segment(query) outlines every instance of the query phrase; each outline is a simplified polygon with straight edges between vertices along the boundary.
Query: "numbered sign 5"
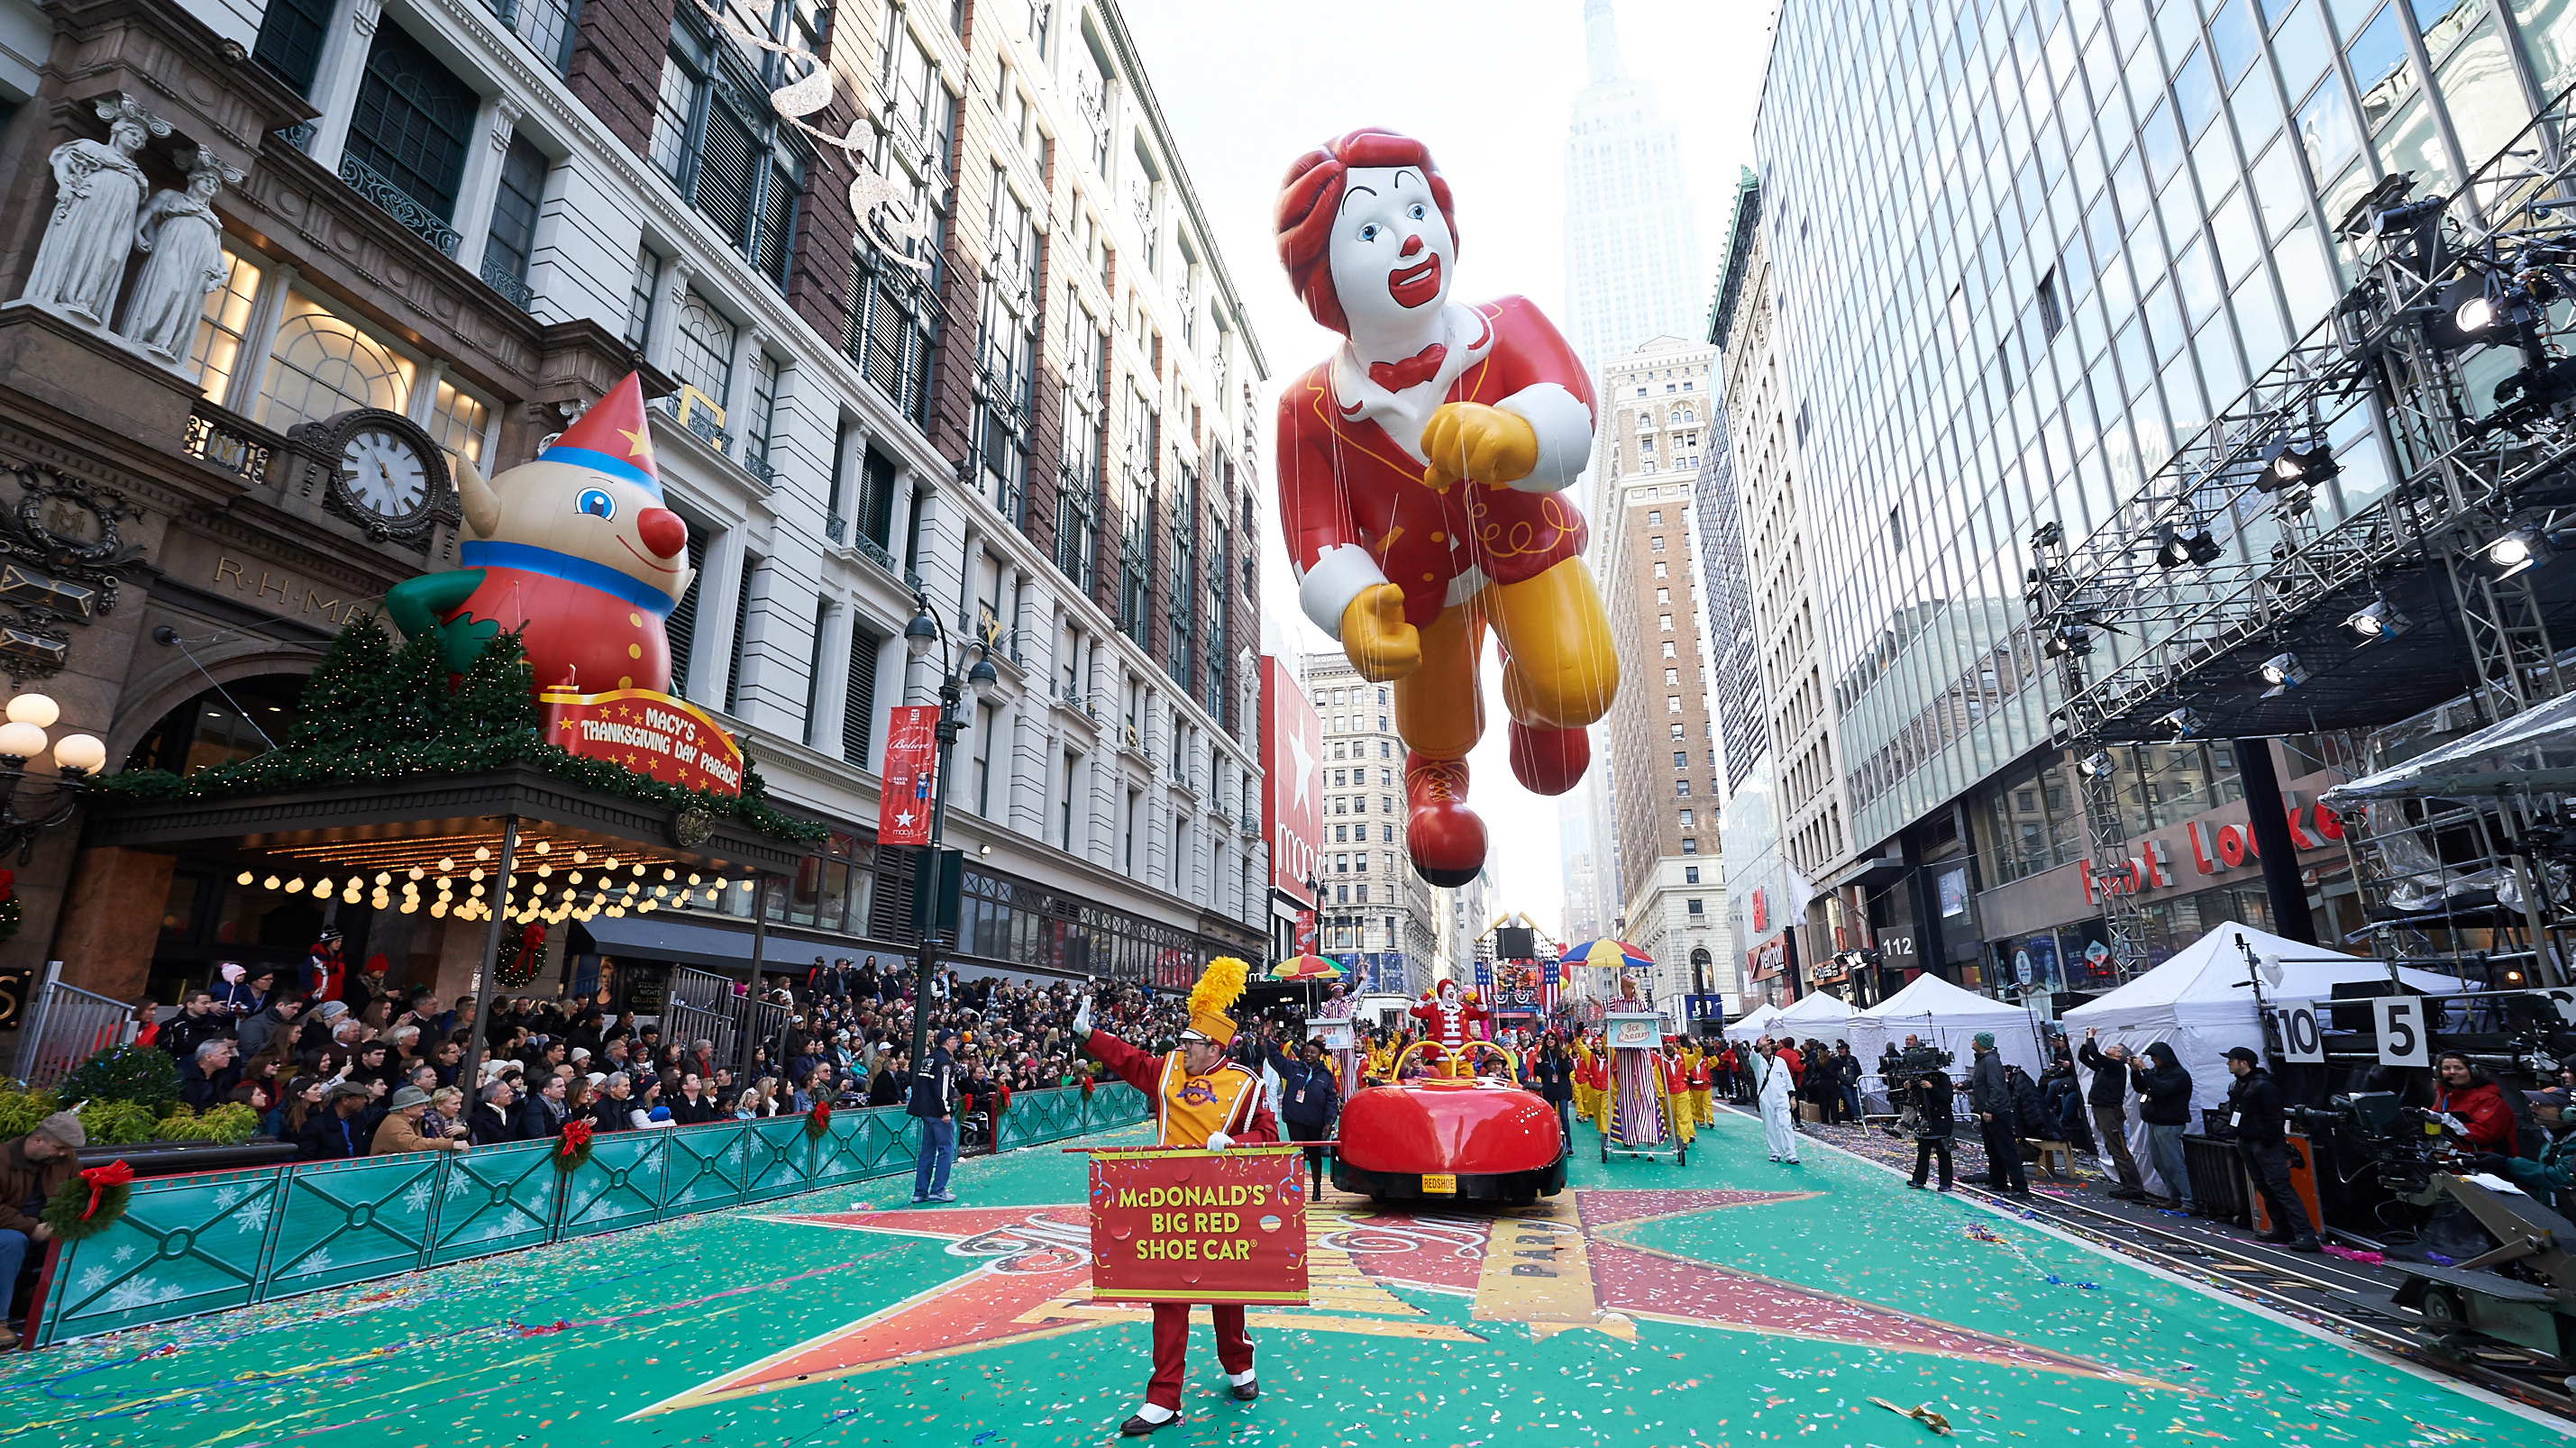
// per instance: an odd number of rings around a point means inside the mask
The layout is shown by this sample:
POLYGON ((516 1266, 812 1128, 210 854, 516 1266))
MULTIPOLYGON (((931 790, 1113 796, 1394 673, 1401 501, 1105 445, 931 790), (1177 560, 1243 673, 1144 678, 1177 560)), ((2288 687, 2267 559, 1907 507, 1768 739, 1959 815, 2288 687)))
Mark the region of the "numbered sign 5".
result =
POLYGON ((2429 1066, 2430 1058, 2420 997, 2380 997, 2373 1000, 2379 1062, 2386 1065, 2429 1066))
POLYGON ((2310 1002, 2290 1002, 2279 1007, 2275 1014, 2285 1061, 2292 1063, 2322 1063, 2324 1059, 2321 1032, 2314 1004, 2310 1002))

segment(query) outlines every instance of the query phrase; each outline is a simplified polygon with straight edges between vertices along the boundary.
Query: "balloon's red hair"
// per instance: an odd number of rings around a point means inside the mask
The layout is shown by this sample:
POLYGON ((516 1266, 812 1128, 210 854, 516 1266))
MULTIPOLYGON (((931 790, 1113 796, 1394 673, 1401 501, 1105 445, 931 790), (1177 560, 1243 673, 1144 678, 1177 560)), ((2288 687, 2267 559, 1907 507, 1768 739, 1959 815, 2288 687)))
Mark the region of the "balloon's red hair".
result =
POLYGON ((1421 141, 1382 129, 1362 127, 1297 158, 1284 179, 1275 212, 1275 236, 1279 254, 1295 292, 1318 323, 1338 333, 1347 334, 1347 319, 1334 290, 1328 263, 1329 238, 1343 198, 1347 175, 1350 168, 1417 167, 1422 171, 1454 242, 1457 232, 1450 189, 1421 141))

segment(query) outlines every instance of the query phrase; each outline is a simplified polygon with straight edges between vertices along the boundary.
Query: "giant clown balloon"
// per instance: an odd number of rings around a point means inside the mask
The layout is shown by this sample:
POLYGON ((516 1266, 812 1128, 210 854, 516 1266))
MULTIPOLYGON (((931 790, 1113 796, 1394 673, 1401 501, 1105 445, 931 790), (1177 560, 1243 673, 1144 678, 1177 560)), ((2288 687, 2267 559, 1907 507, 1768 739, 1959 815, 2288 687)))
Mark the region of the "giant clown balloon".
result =
POLYGON ((1276 204, 1276 244, 1292 285, 1314 318, 1346 339, 1333 353, 1290 383, 1278 403, 1278 502, 1304 614, 1335 639, 1363 678, 1392 684, 1396 727, 1405 744, 1409 850, 1416 873, 1437 886, 1465 885, 1484 865, 1487 829, 1468 805, 1468 754, 1485 727, 1479 661, 1489 632, 1500 654, 1512 771, 1534 793, 1561 794, 1580 781, 1591 759, 1586 727, 1606 714, 1617 692, 1618 664, 1600 593, 1582 557, 1588 526, 1563 492, 1583 473, 1593 444, 1593 388, 1572 349, 1535 305, 1516 295, 1478 304, 1452 301, 1458 243, 1451 192, 1423 143, 1382 130, 1362 128, 1304 155, 1291 166, 1276 204))
POLYGON ((692 582, 685 520, 665 506, 639 382, 631 372, 529 462, 485 482, 468 463, 458 462, 458 492, 471 537, 460 546, 462 568, 408 579, 387 593, 387 612, 408 637, 435 630, 448 669, 461 675, 492 637, 518 629, 538 688, 635 689, 668 692, 671 658, 664 621, 692 582))

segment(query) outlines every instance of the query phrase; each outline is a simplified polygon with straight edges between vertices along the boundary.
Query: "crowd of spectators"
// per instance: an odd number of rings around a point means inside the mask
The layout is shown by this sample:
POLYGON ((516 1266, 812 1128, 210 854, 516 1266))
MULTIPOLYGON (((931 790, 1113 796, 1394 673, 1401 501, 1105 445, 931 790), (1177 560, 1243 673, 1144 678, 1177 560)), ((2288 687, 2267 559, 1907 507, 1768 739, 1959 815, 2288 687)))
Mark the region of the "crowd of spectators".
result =
MULTIPOLYGON (((784 1023, 750 1048, 748 1064, 721 1057, 710 1039, 666 1039, 655 1020, 612 1008, 608 994, 580 1002, 521 995, 494 1001, 476 1079, 465 1080, 477 1003, 471 995, 444 1002, 428 986, 388 987, 381 956, 360 970, 325 975, 228 966, 208 988, 189 990, 178 1008, 139 1003, 137 1040, 167 1052, 176 1060, 184 1101, 198 1109, 239 1101, 261 1113, 264 1134, 296 1145, 298 1160, 324 1160, 554 1138, 573 1120, 603 1133, 807 1113, 819 1102, 841 1107, 896 1106, 907 1101, 914 1004, 909 964, 818 960, 810 973, 765 976, 758 1019, 784 1023)), ((1079 1084, 1086 1064, 1070 1026, 1082 992, 1072 983, 964 976, 952 969, 934 979, 928 1011, 930 1029, 959 1033, 952 1065, 964 1143, 989 1147, 1013 1093, 1079 1084)), ((1187 1018, 1182 995, 1125 985, 1096 987, 1093 1023, 1149 1049, 1169 1049, 1187 1018)))

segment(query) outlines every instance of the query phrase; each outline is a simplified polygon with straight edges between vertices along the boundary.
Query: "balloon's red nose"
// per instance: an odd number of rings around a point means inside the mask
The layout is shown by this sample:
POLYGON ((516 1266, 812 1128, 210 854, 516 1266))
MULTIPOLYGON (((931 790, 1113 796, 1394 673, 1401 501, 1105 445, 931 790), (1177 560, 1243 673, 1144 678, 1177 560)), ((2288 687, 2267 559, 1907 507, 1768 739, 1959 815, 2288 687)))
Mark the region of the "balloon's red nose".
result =
POLYGON ((688 532, 685 520, 673 511, 660 508, 650 508, 638 515, 637 526, 641 540, 656 556, 670 558, 680 555, 686 547, 688 532))
POLYGON ((1399 252, 1399 257, 1412 257, 1424 249, 1425 244, 1421 235, 1417 233, 1409 236, 1399 252))

